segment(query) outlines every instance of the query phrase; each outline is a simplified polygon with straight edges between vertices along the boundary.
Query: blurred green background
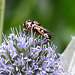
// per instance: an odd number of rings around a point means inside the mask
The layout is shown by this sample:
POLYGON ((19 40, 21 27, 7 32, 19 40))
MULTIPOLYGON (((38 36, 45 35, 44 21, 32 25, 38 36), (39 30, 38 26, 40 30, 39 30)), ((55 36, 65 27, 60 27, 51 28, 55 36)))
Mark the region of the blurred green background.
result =
POLYGON ((37 22, 41 23, 42 26, 51 31, 56 34, 53 37, 52 35, 52 40, 57 47, 58 45, 57 52, 63 53, 62 52, 64 51, 71 39, 71 35, 75 35, 75 0, 6 0, 5 3, 4 21, 3 24, 3 33, 7 35, 10 33, 10 28, 13 27, 19 27, 20 24, 23 29, 22 23, 23 24, 26 20, 30 20, 28 19, 39 21, 37 22))

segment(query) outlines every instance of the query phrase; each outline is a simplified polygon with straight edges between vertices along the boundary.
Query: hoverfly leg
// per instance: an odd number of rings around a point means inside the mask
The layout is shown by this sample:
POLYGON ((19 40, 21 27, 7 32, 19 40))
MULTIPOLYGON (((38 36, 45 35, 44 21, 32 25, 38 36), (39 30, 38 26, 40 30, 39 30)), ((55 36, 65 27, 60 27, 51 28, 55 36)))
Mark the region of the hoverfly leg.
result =
POLYGON ((43 44, 44 45, 48 43, 48 41, 45 41, 45 42, 41 44, 41 48, 43 48, 43 44))
POLYGON ((27 29, 23 28, 23 34, 25 30, 26 31, 25 34, 26 36, 28 33, 27 29))
POLYGON ((26 31, 25 35, 29 34, 28 33, 28 31, 26 31))
POLYGON ((23 31, 27 31, 27 29, 23 28, 23 31))

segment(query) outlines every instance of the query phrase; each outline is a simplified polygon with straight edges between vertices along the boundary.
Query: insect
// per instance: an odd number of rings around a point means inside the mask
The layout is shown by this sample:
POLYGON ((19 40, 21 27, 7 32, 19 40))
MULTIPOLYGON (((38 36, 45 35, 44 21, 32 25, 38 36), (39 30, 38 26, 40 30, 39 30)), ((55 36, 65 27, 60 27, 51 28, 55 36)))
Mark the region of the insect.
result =
POLYGON ((39 35, 40 34, 44 37, 46 38, 46 42, 42 43, 45 44, 51 40, 51 35, 53 35, 55 34, 51 32, 46 29, 40 25, 41 24, 36 21, 28 20, 26 20, 23 25, 24 25, 25 28, 24 27, 23 32, 25 30, 27 35, 27 33, 32 30, 31 29, 32 27, 33 31, 33 32, 39 35))

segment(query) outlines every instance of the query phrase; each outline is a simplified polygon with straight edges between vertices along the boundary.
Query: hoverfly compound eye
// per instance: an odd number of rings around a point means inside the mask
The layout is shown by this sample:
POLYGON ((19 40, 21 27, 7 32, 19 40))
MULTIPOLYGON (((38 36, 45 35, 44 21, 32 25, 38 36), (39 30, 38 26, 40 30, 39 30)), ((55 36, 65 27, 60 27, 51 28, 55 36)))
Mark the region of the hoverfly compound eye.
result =
POLYGON ((27 27, 27 25, 25 21, 23 25, 26 29, 27 27))
POLYGON ((26 20, 24 24, 23 25, 25 28, 26 29, 31 27, 32 25, 32 21, 30 20, 26 20))

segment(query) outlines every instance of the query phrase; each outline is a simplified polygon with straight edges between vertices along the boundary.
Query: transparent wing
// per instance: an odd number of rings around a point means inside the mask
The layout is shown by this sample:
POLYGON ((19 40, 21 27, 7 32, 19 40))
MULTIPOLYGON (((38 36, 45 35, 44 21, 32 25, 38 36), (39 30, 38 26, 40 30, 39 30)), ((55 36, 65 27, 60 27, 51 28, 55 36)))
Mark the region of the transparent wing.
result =
POLYGON ((55 34, 47 29, 43 28, 45 27, 39 26, 37 26, 41 29, 45 31, 43 32, 50 34, 51 35, 55 35, 55 34))

